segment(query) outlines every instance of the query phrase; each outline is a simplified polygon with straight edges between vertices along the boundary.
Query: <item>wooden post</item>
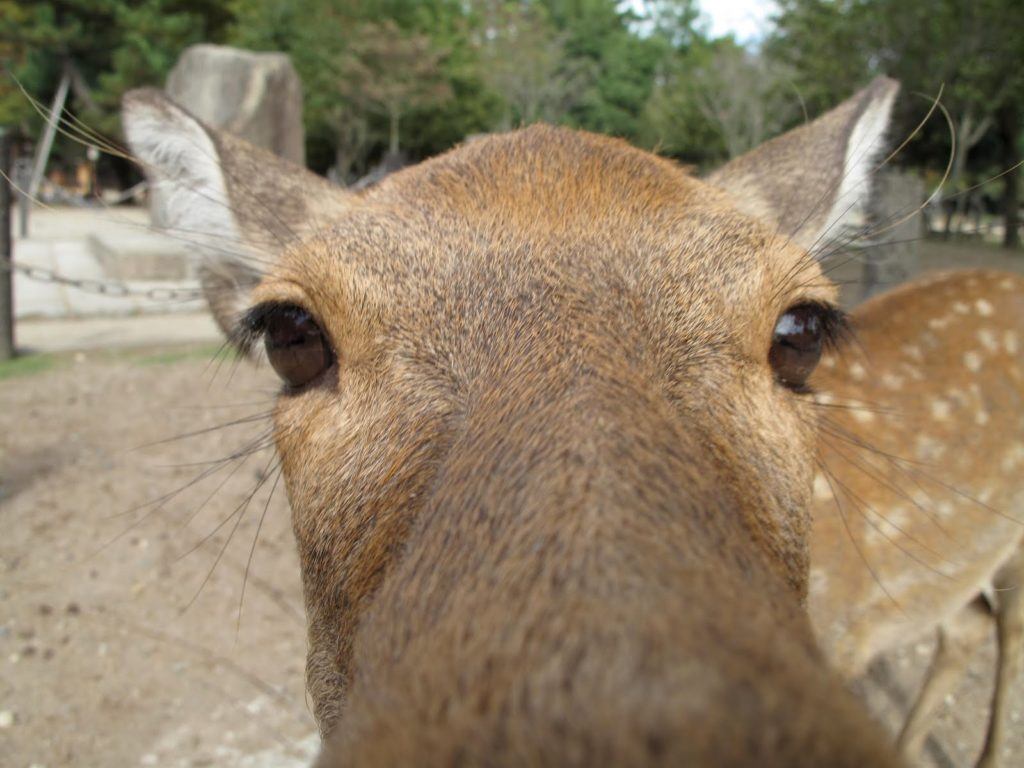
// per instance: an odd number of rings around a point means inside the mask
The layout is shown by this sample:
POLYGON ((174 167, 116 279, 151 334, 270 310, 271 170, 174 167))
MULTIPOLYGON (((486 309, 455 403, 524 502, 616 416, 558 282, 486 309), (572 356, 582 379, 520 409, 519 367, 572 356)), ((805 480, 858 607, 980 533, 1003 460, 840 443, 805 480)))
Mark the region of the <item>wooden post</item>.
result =
POLYGON ((53 101, 42 137, 38 146, 34 164, 27 191, 30 200, 35 200, 41 183, 66 102, 71 78, 69 70, 65 67, 63 75, 53 101))
POLYGON ((11 224, 12 190, 9 180, 12 168, 12 136, 8 130, 0 128, 0 170, 4 171, 0 179, 0 361, 10 359, 15 355, 14 336, 13 271, 13 244, 11 224))

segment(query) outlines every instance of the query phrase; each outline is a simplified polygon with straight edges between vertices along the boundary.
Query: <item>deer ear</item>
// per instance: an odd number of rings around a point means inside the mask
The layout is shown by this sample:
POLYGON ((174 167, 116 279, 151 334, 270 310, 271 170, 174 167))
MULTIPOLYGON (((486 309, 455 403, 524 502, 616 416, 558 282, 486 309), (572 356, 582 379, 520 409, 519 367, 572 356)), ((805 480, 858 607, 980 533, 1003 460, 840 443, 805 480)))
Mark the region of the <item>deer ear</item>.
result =
POLYGON ((152 223, 173 237, 194 243, 201 261, 198 270, 203 290, 216 321, 228 333, 241 313, 247 308, 249 292, 288 244, 313 232, 313 224, 344 208, 349 195, 313 173, 228 134, 211 129, 155 88, 129 91, 122 101, 122 123, 130 149, 150 182, 152 223))
POLYGON ((812 122, 786 133, 731 161, 708 177, 708 182, 729 192, 740 211, 772 221, 781 232, 808 247, 822 238, 838 237, 845 227, 862 223, 865 204, 870 195, 873 174, 884 155, 889 120, 899 83, 880 76, 863 90, 812 122))

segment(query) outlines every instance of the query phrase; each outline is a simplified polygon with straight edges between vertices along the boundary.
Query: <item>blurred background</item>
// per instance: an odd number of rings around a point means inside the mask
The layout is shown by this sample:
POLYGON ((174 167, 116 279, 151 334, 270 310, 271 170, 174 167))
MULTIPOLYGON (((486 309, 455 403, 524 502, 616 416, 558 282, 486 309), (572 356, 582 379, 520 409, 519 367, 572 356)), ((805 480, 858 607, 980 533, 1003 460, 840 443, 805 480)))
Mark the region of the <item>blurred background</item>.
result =
MULTIPOLYGON (((234 132, 343 185, 361 187, 477 135, 543 121, 614 135, 704 172, 827 109, 883 73, 903 82, 891 136, 903 149, 877 176, 869 226, 830 267, 848 305, 927 269, 979 265, 1022 271, 1019 165, 1024 147, 1024 4, 1017 0, 416 0, 0 0, 0 164, 15 186, 0 185, 0 747, 4 766, 165 765, 287 766, 307 764, 319 743, 303 695, 304 621, 296 558, 268 430, 276 379, 230 354, 205 310, 188 240, 159 234, 160 205, 120 146, 119 101, 126 89, 160 87, 211 125, 234 132), (920 126, 940 91, 943 108, 920 126)), ((949 703, 927 753, 936 765, 965 765, 981 743, 992 648, 973 663, 968 683, 949 703)), ((886 685, 867 692, 877 713, 896 727, 932 650, 923 642, 888 660, 886 685)))
MULTIPOLYGON (((0 1, 0 57, 13 75, 0 82, 0 124, 31 142, 43 134, 44 120, 16 84, 47 108, 67 80, 65 112, 111 140, 119 139, 118 104, 125 89, 149 85, 162 87, 189 46, 206 43, 287 54, 300 82, 304 158, 309 167, 342 183, 353 183, 383 162, 406 163, 434 155, 473 135, 542 120, 614 135, 705 170, 828 108, 881 73, 901 80, 905 89, 892 135, 906 137, 927 111, 928 99, 941 89, 959 139, 944 196, 979 182, 1020 162, 1024 84, 1024 7, 1014 0, 650 0, 366 0, 64 0, 56 2, 0 1)), ((957 200, 956 212, 931 227, 955 235, 984 231, 987 239, 1017 245, 1017 189, 1011 174, 957 200)), ((58 136, 45 171, 55 185, 87 195, 125 189, 138 178, 127 162, 110 156, 91 161, 83 144, 58 136), (76 170, 89 161, 97 165, 90 179, 76 170)), ((939 181, 952 144, 948 124, 936 115, 897 159, 898 165, 919 170, 928 182, 939 181)))

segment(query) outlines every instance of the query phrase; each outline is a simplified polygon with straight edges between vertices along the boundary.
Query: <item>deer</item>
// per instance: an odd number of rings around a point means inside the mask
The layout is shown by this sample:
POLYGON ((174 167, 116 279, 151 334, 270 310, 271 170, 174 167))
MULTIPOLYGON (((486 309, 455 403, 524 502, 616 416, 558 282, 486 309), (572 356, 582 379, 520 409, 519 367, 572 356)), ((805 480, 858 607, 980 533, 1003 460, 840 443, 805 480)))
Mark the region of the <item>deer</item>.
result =
POLYGON ((820 417, 807 379, 845 326, 834 286, 815 257, 815 244, 860 208, 881 151, 898 84, 881 77, 828 113, 735 159, 706 178, 614 138, 540 125, 474 140, 354 193, 205 125, 154 89, 127 93, 122 112, 125 136, 164 205, 164 227, 193 237, 211 310, 237 349, 269 364, 282 380, 272 419, 299 554, 308 630, 307 687, 323 740, 318 766, 488 765, 896 766, 901 758, 819 649, 807 611, 811 517, 820 417))
POLYGON ((998 766, 1009 718, 1006 697, 1024 662, 1024 375, 1024 277, 992 271, 972 270, 931 275, 870 300, 851 314, 858 340, 840 353, 826 353, 812 378, 816 399, 825 411, 812 517, 809 615, 833 668, 849 679, 858 678, 878 655, 937 631, 938 643, 927 677, 900 733, 898 746, 908 763, 916 763, 939 706, 956 685, 972 655, 996 625, 998 658, 989 724, 978 766, 998 766))

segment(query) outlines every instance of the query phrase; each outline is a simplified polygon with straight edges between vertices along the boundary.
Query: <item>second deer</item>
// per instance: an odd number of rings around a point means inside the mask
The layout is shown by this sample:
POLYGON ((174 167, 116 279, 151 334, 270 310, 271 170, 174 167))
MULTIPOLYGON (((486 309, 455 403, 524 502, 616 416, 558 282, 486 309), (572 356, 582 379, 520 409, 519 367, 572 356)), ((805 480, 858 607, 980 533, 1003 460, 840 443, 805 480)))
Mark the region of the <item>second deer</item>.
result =
POLYGON ((833 664, 848 678, 859 676, 877 655, 938 630, 939 644, 925 682, 898 740, 907 761, 916 762, 939 705, 958 682, 971 655, 997 626, 998 662, 988 732, 979 765, 994 768, 1002 752, 1009 718, 1007 695, 1024 662, 1024 356, 1024 278, 999 272, 971 271, 935 275, 891 292, 863 305, 852 315, 858 338, 843 354, 826 356, 813 380, 823 429, 815 491, 809 607, 818 635, 833 664))

